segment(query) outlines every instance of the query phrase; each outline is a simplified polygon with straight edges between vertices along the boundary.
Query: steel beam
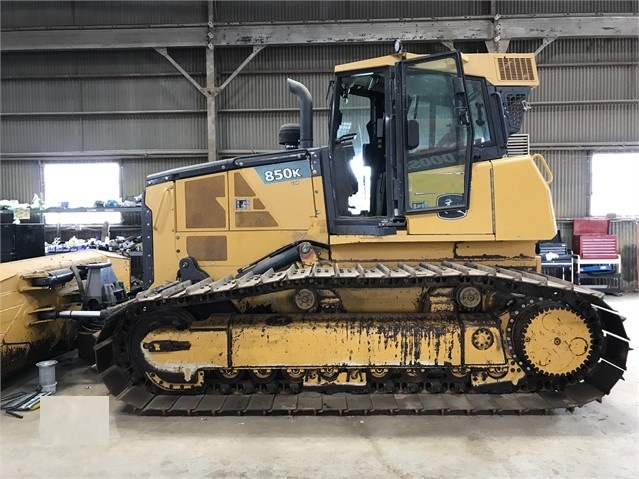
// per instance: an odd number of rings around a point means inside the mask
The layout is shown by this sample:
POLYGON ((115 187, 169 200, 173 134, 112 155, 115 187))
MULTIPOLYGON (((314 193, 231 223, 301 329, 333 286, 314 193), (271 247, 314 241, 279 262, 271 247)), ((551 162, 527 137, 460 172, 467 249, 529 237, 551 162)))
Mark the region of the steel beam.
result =
POLYGON ((137 116, 150 115, 154 116, 167 115, 199 115, 207 112, 204 110, 194 110, 107 110, 85 111, 77 111, 73 112, 67 111, 62 111, 54 112, 50 111, 40 112, 36 111, 30 112, 2 112, 2 118, 23 117, 29 118, 44 117, 71 117, 75 116, 79 117, 98 116, 137 116))
MULTIPOLYGON (((62 80, 83 80, 156 78, 180 78, 184 75, 176 71, 177 72, 165 72, 159 73, 155 72, 133 73, 111 73, 107 72, 98 74, 52 74, 36 75, 32 74, 25 76, 3 76, 2 81, 18 82, 23 81, 62 80)), ((598 67, 631 67, 636 68, 639 66, 639 62, 624 61, 600 62, 594 62, 593 61, 580 63, 537 63, 537 69, 543 69, 572 68, 577 67, 581 68, 598 67)), ((259 70, 253 69, 248 72, 242 71, 237 75, 272 75, 276 74, 285 75, 290 75, 290 70, 275 69, 273 70, 259 70)), ((334 70, 328 69, 300 69, 295 72, 296 74, 323 75, 332 76, 334 70)), ((193 72, 189 74, 193 77, 205 77, 205 72, 193 72)), ((221 76, 228 76, 234 72, 228 70, 216 72, 221 76)))
POLYGON ((176 68, 196 89, 206 97, 210 94, 207 90, 203 87, 185 70, 168 54, 167 48, 161 47, 156 47, 155 50, 160 54, 176 68))
POLYGON ((215 95, 218 95, 244 68, 264 47, 262 46, 254 46, 252 52, 230 75, 223 83, 223 84, 216 88, 214 90, 215 95))
POLYGON ((398 38, 408 41, 495 40, 496 34, 503 40, 544 38, 555 37, 635 37, 639 32, 637 27, 638 15, 618 16, 535 16, 452 18, 418 20, 347 22, 288 24, 251 24, 216 27, 216 33, 212 41, 218 46, 247 45, 329 43, 341 42, 352 43, 379 42, 391 42, 398 38))
POLYGON ((2 51, 55 50, 88 50, 111 49, 125 49, 167 47, 183 47, 204 46, 206 42, 206 27, 198 26, 151 27, 143 28, 69 28, 46 30, 32 30, 2 31, 0 35, 2 51))
POLYGON ((541 45, 535 50, 534 55, 536 56, 548 46, 556 40, 556 38, 544 38, 541 45))
MULTIPOLYGON (((88 151, 52 152, 4 152, 1 156, 3 160, 24 160, 24 161, 45 159, 50 160, 67 160, 71 158, 94 159, 103 159, 110 158, 123 160, 145 158, 191 158, 196 157, 207 158, 208 150, 193 149, 191 150, 110 150, 88 151)), ((563 143, 559 142, 549 143, 531 143, 531 150, 541 151, 550 149, 555 150, 587 151, 594 150, 626 150, 639 151, 639 141, 623 141, 620 142, 563 143)), ((229 149, 217 151, 218 157, 229 157, 272 152, 278 150, 258 149, 249 150, 245 149, 229 149)))
POLYGON ((602 14, 593 16, 553 16, 549 17, 539 16, 523 16, 515 18, 502 17, 502 37, 510 39, 560 38, 565 37, 573 38, 632 37, 639 35, 639 15, 609 15, 602 14))
POLYGON ((637 37, 638 32, 638 15, 634 14, 596 15, 529 15, 499 16, 497 26, 495 16, 485 16, 466 18, 458 17, 434 19, 351 21, 288 23, 215 24, 211 33, 207 24, 198 25, 137 28, 74 28, 3 31, 0 36, 2 51, 107 49, 205 46, 209 43, 214 46, 238 46, 383 42, 391 42, 398 38, 407 41, 447 41, 462 40, 495 41, 496 33, 500 40, 551 38, 637 37))
MULTIPOLYGON (((152 116, 169 115, 173 116, 182 115, 202 115, 210 111, 201 109, 185 110, 115 110, 83 111, 73 112, 69 111, 23 112, 3 112, 2 115, 5 119, 14 118, 68 117, 86 117, 93 116, 97 117, 122 116, 152 116)), ((572 100, 538 101, 529 102, 531 107, 561 106, 574 106, 578 105, 589 106, 620 104, 639 105, 639 99, 627 98, 617 98, 615 99, 593 100, 572 100)), ((251 114, 258 115, 262 114, 295 113, 299 112, 299 108, 251 108, 217 109, 216 114, 251 114)), ((318 113, 325 113, 329 111, 329 107, 317 107, 313 110, 318 113)), ((215 114, 211 122, 215 124, 215 114)))
POLYGON ((206 69, 206 82, 208 94, 206 99, 207 105, 207 140, 208 162, 217 161, 217 103, 215 91, 215 46, 208 41, 214 36, 215 26, 213 20, 214 5, 212 1, 207 2, 208 20, 207 44, 205 49, 206 69))
POLYGON ((0 157, 4 160, 37 160, 41 159, 54 160, 67 160, 70 158, 78 158, 87 159, 96 158, 103 159, 107 158, 122 159, 153 158, 175 158, 206 157, 208 151, 200 149, 178 150, 164 150, 145 149, 141 150, 109 150, 87 151, 68 151, 46 152, 3 152, 0 157))

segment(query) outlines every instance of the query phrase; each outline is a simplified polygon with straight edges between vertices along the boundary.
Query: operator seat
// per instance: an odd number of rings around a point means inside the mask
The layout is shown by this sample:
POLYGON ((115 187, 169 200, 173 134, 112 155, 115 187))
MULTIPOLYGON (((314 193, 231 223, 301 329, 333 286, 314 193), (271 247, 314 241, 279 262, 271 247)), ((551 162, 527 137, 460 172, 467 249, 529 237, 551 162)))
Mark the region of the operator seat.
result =
POLYGON ((371 206, 370 210, 370 214, 377 216, 383 216, 385 213, 385 169, 386 167, 383 137, 379 138, 375 135, 373 122, 371 121, 366 126, 369 136, 370 143, 362 144, 363 165, 371 168, 370 191, 371 206))
POLYGON ((346 216, 350 215, 349 206, 349 197, 358 192, 358 182, 350 163, 355 155, 354 148, 351 141, 345 141, 340 146, 335 148, 332 164, 334 191, 334 195, 339 216, 346 216))

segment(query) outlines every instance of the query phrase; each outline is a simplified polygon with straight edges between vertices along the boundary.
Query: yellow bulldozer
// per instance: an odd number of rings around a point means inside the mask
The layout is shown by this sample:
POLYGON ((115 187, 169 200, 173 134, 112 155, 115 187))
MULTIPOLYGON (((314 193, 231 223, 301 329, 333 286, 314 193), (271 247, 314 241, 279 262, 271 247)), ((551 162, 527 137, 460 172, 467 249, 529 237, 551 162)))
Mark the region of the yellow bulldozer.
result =
POLYGON ((103 323, 101 318, 106 307, 124 301, 130 288, 130 260, 118 254, 95 250, 85 250, 13 261, 0 264, 0 375, 3 381, 21 370, 34 365, 38 360, 48 359, 73 349, 78 345, 78 340, 88 329, 88 321, 95 322, 96 329, 103 323))
POLYGON ((331 86, 328 146, 314 148, 312 99, 304 85, 289 79, 288 86, 300 101, 300 125, 284 125, 280 131, 281 151, 235 158, 165 171, 148 177, 143 206, 145 292, 113 310, 95 346, 98 369, 111 394, 140 411, 183 414, 368 413, 526 412, 578 407, 605 396, 624 373, 629 344, 620 315, 603 302, 603 294, 542 274, 534 245, 557 234, 549 185, 553 177, 543 156, 508 152, 508 137, 520 131, 531 89, 539 83, 533 54, 461 54, 414 55, 400 50, 394 54, 337 66, 331 86))

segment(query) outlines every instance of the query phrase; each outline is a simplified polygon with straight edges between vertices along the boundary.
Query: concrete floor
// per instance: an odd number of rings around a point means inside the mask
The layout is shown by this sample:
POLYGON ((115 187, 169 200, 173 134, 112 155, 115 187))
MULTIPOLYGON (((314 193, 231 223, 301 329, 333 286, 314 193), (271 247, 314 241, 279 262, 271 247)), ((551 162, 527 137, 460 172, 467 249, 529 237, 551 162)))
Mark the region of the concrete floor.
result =
MULTIPOLYGON (((305 478, 362 477, 371 478, 514 477, 639 478, 638 414, 639 408, 639 354, 631 353, 625 378, 601 404, 590 404, 573 412, 561 411, 548 416, 444 417, 423 416, 371 417, 140 417, 126 413, 121 404, 110 398, 110 446, 101 448, 93 446, 43 446, 39 436, 39 411, 27 412, 23 420, 0 414, 0 476, 4 478, 43 477, 54 478, 101 477, 268 477, 305 478)), ((58 366, 58 395, 106 395, 106 390, 93 372, 68 359, 58 366)), ((639 338, 639 294, 628 294, 622 297, 608 297, 607 302, 630 318, 625 324, 631 338, 639 338)), ((3 395, 17 389, 33 390, 37 384, 37 373, 33 371, 3 387, 3 395)))

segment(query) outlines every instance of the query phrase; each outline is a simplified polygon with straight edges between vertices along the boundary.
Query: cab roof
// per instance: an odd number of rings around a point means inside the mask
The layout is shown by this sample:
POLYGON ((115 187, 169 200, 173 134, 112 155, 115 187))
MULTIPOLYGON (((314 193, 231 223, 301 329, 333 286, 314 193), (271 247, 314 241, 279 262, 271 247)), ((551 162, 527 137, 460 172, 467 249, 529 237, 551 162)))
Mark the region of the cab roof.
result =
MULTIPOLYGON (((534 53, 521 53, 501 54, 489 53, 469 54, 461 53, 465 75, 484 77, 492 84, 496 86, 538 86, 539 82, 534 53)), ((394 54, 337 65, 334 70, 336 74, 346 73, 351 71, 364 70, 392 66, 401 61, 414 59, 422 57, 426 58, 430 55, 422 55, 404 52, 400 54, 394 54)))

